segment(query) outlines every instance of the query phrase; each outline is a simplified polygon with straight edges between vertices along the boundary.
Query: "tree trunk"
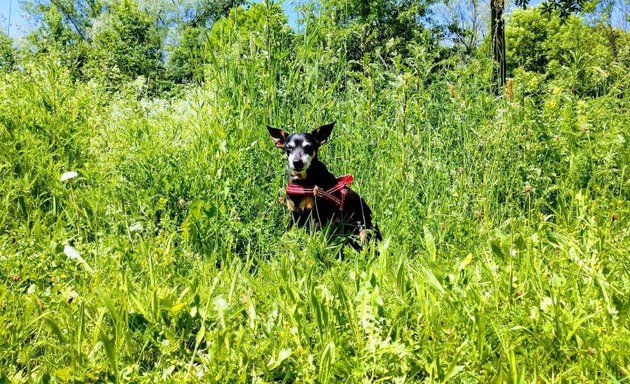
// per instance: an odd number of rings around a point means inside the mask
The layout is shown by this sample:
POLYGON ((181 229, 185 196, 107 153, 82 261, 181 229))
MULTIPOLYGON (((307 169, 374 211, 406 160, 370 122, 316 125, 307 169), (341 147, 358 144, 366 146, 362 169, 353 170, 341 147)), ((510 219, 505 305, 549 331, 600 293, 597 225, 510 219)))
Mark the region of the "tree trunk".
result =
POLYGON ((492 44, 494 64, 493 69, 493 80, 495 93, 500 94, 506 83, 506 54, 504 24, 503 14, 505 6, 504 0, 491 0, 491 24, 492 44))

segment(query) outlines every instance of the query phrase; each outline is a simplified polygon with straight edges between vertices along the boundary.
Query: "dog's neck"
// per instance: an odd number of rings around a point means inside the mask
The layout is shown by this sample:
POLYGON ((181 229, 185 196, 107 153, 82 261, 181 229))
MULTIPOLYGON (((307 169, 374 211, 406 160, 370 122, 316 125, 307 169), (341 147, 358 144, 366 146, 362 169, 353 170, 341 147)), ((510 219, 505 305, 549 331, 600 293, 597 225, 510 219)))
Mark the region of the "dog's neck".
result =
POLYGON ((324 188, 329 188, 335 185, 336 179, 334 175, 328 171, 327 167, 315 157, 312 161, 309 167, 305 172, 305 176, 302 178, 297 178, 290 175, 290 183, 293 184, 303 186, 318 186, 324 188))

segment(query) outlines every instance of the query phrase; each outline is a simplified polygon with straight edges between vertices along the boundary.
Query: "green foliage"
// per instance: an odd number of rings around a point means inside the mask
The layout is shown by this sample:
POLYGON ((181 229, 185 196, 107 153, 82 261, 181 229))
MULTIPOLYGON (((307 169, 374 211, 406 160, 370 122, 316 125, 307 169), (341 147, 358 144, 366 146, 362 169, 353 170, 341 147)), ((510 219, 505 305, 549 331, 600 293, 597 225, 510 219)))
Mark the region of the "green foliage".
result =
POLYGON ((626 32, 610 30, 600 26, 592 26, 587 24, 580 18, 573 16, 564 19, 558 16, 544 17, 538 8, 523 10, 515 10, 511 15, 506 29, 507 53, 507 66, 514 76, 520 71, 530 71, 545 75, 544 79, 568 82, 575 92, 592 95, 605 93, 608 88, 625 80, 630 56, 628 50, 619 50, 611 41, 611 37, 618 46, 626 46, 630 40, 630 36, 626 32))
POLYGON ((146 81, 150 91, 155 92, 160 89, 160 85, 162 66, 162 33, 157 27, 155 18, 140 9, 135 0, 124 0, 117 4, 112 5, 106 13, 102 14, 98 24, 93 31, 93 47, 87 71, 89 77, 99 80, 108 88, 119 89, 122 85, 141 77, 146 81))
POLYGON ((320 39, 327 21, 310 15, 304 33, 290 32, 278 7, 267 4, 235 9, 225 20, 215 23, 200 52, 206 56, 203 85, 186 87, 177 98, 152 98, 136 83, 121 83, 113 93, 99 81, 78 82, 56 48, 47 61, 23 62, 0 85, 0 381, 166 382, 580 382, 623 381, 628 376, 630 268, 626 250, 630 248, 630 136, 628 76, 600 84, 597 96, 573 91, 589 79, 517 69, 509 93, 498 99, 491 90, 491 61, 480 54, 465 64, 455 58, 435 64, 437 53, 414 44, 407 57, 369 63, 359 72, 320 39), (332 138, 318 154, 335 174, 353 173, 354 187, 370 204, 386 240, 358 252, 321 232, 285 231, 286 208, 279 203, 285 182, 285 159, 273 146, 264 127, 266 123, 292 130, 305 130, 336 119, 332 138), (78 177, 61 180, 66 171, 77 171, 78 177))
POLYGON ((193 2, 191 7, 188 2, 189 8, 184 6, 183 17, 175 17, 179 22, 179 33, 174 44, 167 46, 166 50, 169 58, 167 65, 170 78, 177 83, 187 83, 193 81, 198 83, 203 80, 203 69, 209 59, 205 53, 208 33, 211 25, 222 17, 227 16, 231 9, 241 4, 244 1, 226 0, 219 1, 201 1, 193 2))
POLYGON ((409 57, 415 44, 435 48, 439 36, 437 30, 432 31, 425 25, 429 25, 429 8, 434 2, 425 0, 405 1, 347 1, 327 0, 322 2, 318 17, 323 28, 320 33, 320 37, 329 50, 336 54, 338 59, 351 63, 354 69, 362 70, 367 64, 377 62, 390 64, 391 60, 397 57, 409 57))
POLYGON ((7 36, 4 32, 0 32, 0 72, 8 72, 14 69, 17 59, 17 52, 13 46, 13 40, 7 36))

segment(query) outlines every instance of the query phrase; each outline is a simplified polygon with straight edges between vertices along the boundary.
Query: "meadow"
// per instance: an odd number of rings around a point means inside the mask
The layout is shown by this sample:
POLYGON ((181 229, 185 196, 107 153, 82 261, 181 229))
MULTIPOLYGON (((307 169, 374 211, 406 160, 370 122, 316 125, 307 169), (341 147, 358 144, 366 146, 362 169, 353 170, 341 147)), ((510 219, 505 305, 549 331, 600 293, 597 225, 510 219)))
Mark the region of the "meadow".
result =
POLYGON ((305 382, 624 383, 630 378, 630 205, 630 79, 626 68, 597 68, 578 59, 553 80, 518 71, 506 90, 497 95, 491 89, 492 62, 483 49, 473 59, 438 59, 419 48, 404 62, 363 64, 362 72, 349 70, 356 63, 321 52, 316 22, 285 55, 283 35, 243 36, 224 30, 230 48, 211 53, 202 84, 186 86, 176 97, 146 97, 147 79, 140 78, 113 93, 95 81, 78 82, 55 56, 3 75, 0 91, 0 382, 305 382), (358 252, 322 232, 284 229, 288 214, 281 202, 286 179, 286 161, 267 136, 266 123, 292 131, 310 130, 331 120, 337 122, 331 138, 319 155, 335 175, 354 174, 353 187, 371 206, 385 239, 358 252), (581 92, 579 87, 594 76, 601 76, 594 93, 581 92), (77 172, 77 177, 61 180, 65 172, 77 172))

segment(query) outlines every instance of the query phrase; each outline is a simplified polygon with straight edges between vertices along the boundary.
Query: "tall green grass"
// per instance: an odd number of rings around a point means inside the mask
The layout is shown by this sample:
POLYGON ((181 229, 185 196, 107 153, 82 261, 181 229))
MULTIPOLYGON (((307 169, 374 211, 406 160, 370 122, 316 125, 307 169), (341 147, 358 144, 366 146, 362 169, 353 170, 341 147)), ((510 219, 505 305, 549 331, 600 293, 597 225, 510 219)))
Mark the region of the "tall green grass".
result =
POLYGON ((147 382, 627 382, 629 373, 630 243, 628 112, 627 77, 600 98, 580 98, 561 84, 532 95, 526 83, 515 79, 512 97, 496 97, 491 93, 489 61, 481 56, 469 63, 442 62, 437 70, 432 57, 419 49, 415 59, 389 66, 370 65, 360 74, 348 72, 341 56, 334 66, 321 49, 316 20, 289 55, 281 47, 290 43, 284 35, 251 36, 248 41, 229 29, 221 36, 232 49, 213 51, 203 87, 187 89, 177 100, 143 99, 141 80, 116 94, 107 94, 95 83, 74 83, 55 60, 6 75, 0 86, 0 230, 0 382, 147 382), (334 174, 353 173, 356 189, 370 203, 386 240, 357 252, 319 233, 283 229, 287 214, 279 201, 285 181, 285 161, 266 135, 265 123, 293 130, 306 130, 336 119, 332 140, 319 153, 334 174), (79 177, 62 183, 60 174, 77 170, 79 177), (68 257, 68 245, 80 253, 80 259, 68 257))

